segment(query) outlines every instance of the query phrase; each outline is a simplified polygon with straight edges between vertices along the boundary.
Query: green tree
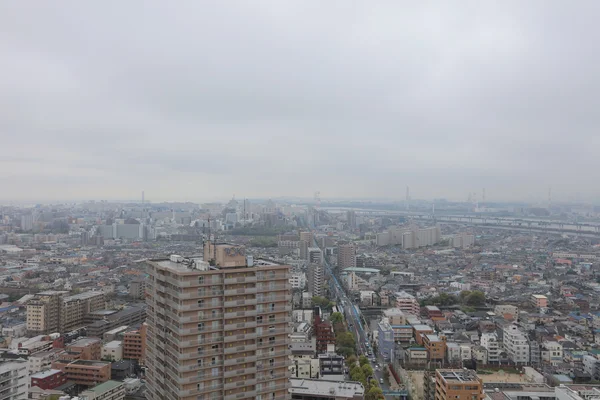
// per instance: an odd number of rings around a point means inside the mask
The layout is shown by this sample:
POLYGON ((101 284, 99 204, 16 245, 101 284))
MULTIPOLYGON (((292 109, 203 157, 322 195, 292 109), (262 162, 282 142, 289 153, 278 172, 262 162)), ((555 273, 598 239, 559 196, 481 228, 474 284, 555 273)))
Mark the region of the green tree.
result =
POLYGON ((356 343, 354 337, 352 333, 347 331, 337 335, 336 340, 336 344, 341 347, 346 347, 355 348, 356 343))
POLYGON ((346 359, 346 361, 347 365, 351 366, 356 364, 357 360, 357 357, 354 355, 350 356, 346 359))
POLYGON ((355 357, 356 353, 355 349, 351 347, 338 347, 337 349, 337 353, 342 356, 346 358, 355 357))
POLYGON ((339 323, 343 321, 343 315, 339 312, 334 312, 333 314, 332 312, 330 319, 333 324, 339 323))
POLYGON ((373 375, 373 371, 372 367, 368 364, 365 364, 361 367, 365 376, 368 377, 373 375))
POLYGON ((359 362, 361 367, 369 363, 369 361, 367 357, 363 355, 362 354, 359 358, 359 362))
POLYGON ((459 295, 460 299, 461 302, 465 302, 467 298, 471 293, 471 291, 465 290, 463 291, 461 291, 459 295))
POLYGON ((466 298, 466 304, 472 306, 478 306, 485 305, 486 301, 486 298, 484 293, 480 291, 472 291, 466 298))
POLYGON ((377 386, 372 386, 365 395, 365 400, 375 400, 383 398, 383 393, 382 389, 377 386))

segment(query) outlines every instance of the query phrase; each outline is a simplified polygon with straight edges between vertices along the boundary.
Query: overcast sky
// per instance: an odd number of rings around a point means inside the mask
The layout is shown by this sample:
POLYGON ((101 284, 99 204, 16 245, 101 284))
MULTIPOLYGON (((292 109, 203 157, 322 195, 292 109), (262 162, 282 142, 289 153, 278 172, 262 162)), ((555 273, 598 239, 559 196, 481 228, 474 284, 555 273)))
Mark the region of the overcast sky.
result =
POLYGON ((177 1, 2 1, 0 5, 0 200, 105 199, 139 198, 143 189, 148 200, 200 200, 236 197, 312 196, 318 190, 322 197, 381 197, 403 199, 407 184, 414 198, 443 197, 465 201, 468 193, 486 189, 488 200, 545 199, 551 185, 554 199, 600 198, 599 172, 600 128, 600 1, 373 1, 177 1))

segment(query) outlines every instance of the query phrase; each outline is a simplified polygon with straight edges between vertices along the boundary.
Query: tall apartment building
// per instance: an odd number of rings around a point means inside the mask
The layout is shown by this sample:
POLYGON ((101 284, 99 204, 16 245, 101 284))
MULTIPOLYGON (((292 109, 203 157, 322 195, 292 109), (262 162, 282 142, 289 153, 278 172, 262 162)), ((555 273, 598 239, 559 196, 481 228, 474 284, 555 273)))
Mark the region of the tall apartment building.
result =
POLYGON ((62 314, 63 304, 63 298, 69 293, 65 291, 46 291, 35 294, 37 295, 27 303, 26 312, 27 330, 33 333, 52 333, 59 332, 63 324, 63 318, 62 314))
POLYGON ((501 350, 497 335, 494 331, 493 333, 482 333, 480 341, 482 346, 487 350, 487 363, 491 364, 495 364, 499 363, 499 357, 501 350))
POLYGON ((464 233, 460 233, 455 235, 452 237, 452 241, 451 243, 453 248, 464 248, 462 249, 468 248, 474 245, 475 241, 475 236, 471 234, 464 233))
POLYGON ((483 391, 483 385, 482 381, 473 370, 463 369, 456 370, 448 369, 436 369, 435 386, 435 400, 482 400, 486 397, 483 391))
POLYGON ((317 247, 309 247, 307 251, 307 260, 311 263, 323 264, 323 253, 321 249, 317 247))
POLYGON ((18 360, 0 360, 0 400, 24 400, 28 398, 29 377, 28 372, 28 364, 26 360, 16 359, 18 360))
POLYGON ((356 211, 350 210, 346 212, 347 226, 348 224, 349 229, 356 229, 357 227, 356 211))
POLYGON ((517 365, 528 365, 530 360, 530 351, 528 339, 515 325, 511 325, 503 329, 503 342, 504 348, 510 359, 517 365))
POLYGON ((323 296, 325 292, 324 289, 324 267, 320 264, 312 263, 307 266, 307 271, 308 289, 312 296, 323 296))
POLYGON ((309 231, 301 231, 300 234, 300 240, 303 241, 307 242, 307 243, 309 247, 313 245, 313 233, 309 231))
POLYGON ((180 256, 172 256, 168 259, 147 261, 148 278, 147 283, 147 345, 146 352, 148 400, 247 399, 287 399, 289 384, 289 339, 291 316, 291 290, 289 282, 289 266, 257 260, 248 264, 243 248, 230 245, 206 243, 203 260, 210 260, 210 264, 198 259, 186 259, 180 256))
POLYGON ((338 244, 337 255, 337 260, 338 260, 337 264, 338 268, 343 269, 352 267, 356 267, 356 246, 352 243, 344 243, 338 244))
POLYGON ((137 279, 130 282, 129 292, 129 296, 135 299, 144 299, 145 297, 145 281, 142 279, 137 279))
POLYGON ((84 317, 91 312, 97 311, 105 309, 105 300, 104 293, 99 291, 90 291, 70 296, 64 297, 62 305, 62 325, 59 330, 62 332, 66 332, 85 326, 84 317))
POLYGON ((422 228, 415 226, 405 227, 395 227, 391 228, 386 231, 377 234, 376 241, 377 246, 397 245, 401 245, 403 249, 419 248, 433 245, 437 243, 441 240, 441 230, 439 224, 432 227, 422 228))

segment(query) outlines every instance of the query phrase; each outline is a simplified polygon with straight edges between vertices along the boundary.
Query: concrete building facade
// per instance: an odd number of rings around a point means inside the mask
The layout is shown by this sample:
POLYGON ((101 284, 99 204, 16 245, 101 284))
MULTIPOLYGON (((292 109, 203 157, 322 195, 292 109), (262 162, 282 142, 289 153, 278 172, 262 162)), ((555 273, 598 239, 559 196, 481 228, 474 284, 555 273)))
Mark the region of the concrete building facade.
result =
POLYGON ((248 266, 243 247, 206 243, 204 258, 211 263, 174 256, 161 260, 152 260, 147 263, 149 277, 147 281, 148 325, 146 353, 148 400, 196 400, 202 397, 229 400, 252 398, 286 398, 289 386, 289 324, 291 320, 291 294, 289 280, 289 266, 257 260, 248 266))

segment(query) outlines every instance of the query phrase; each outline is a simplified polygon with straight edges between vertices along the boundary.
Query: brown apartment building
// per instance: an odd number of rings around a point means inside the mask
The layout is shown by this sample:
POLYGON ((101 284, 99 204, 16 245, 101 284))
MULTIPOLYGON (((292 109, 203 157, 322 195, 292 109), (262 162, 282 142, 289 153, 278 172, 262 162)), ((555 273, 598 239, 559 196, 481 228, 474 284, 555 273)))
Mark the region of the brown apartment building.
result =
POLYGON ((434 400, 482 400, 485 398, 482 381, 473 370, 461 369, 436 369, 435 386, 435 395, 434 400))
POLYGON ((146 343, 147 324, 142 324, 139 329, 130 330, 123 333, 123 359, 137 360, 140 365, 145 365, 146 343))
POLYGON ((203 260, 173 256, 167 259, 147 261, 147 342, 146 355, 148 400, 196 400, 200 398, 232 400, 249 399, 288 399, 290 354, 289 343, 291 304, 291 288, 289 282, 289 266, 266 261, 246 259, 244 248, 231 245, 206 243, 203 260))
POLYGON ((111 379, 111 363, 109 362, 85 360, 77 360, 73 361, 65 360, 59 360, 52 363, 52 368, 59 369, 65 373, 68 381, 72 381, 74 383, 91 387, 111 379))

